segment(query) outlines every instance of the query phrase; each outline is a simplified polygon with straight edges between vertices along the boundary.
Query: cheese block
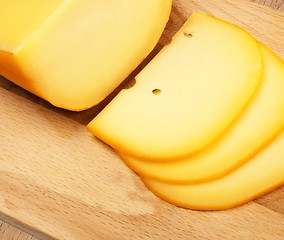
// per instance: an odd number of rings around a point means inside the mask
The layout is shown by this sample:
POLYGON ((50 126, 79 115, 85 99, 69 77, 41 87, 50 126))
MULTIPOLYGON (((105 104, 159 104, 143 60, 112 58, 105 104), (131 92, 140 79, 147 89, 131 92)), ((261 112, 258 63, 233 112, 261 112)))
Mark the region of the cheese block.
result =
POLYGON ((263 57, 263 72, 261 82, 256 92, 249 103, 240 115, 218 140, 214 142, 200 153, 182 160, 162 163, 137 159, 128 155, 120 154, 127 164, 135 171, 144 176, 162 181, 178 183, 207 181, 210 179, 219 177, 232 171, 247 160, 268 143, 280 132, 284 124, 284 116, 283 112, 284 106, 284 62, 267 48, 261 44, 261 50, 263 57))
POLYGON ((170 14, 172 0, 134 0, 130 1, 124 0, 50 0, 46 1, 30 0, 15 0, 11 1, 0 0, 0 74, 22 87, 50 102, 55 106, 72 110, 81 110, 89 108, 99 103, 123 81, 131 72, 150 52, 159 40, 170 14))
POLYGON ((284 178, 283 174, 284 170, 284 131, 276 139, 249 161, 231 173, 219 179, 207 182, 194 184, 171 184, 157 181, 145 178, 141 179, 152 192, 163 199, 178 206, 192 209, 205 210, 219 210, 226 209, 240 205, 248 201, 256 198, 280 186, 284 185, 284 178))
POLYGON ((113 100, 88 126, 88 130, 118 151, 134 157, 150 159, 154 161, 165 161, 183 158, 199 151, 218 137, 238 115, 256 90, 260 80, 262 68, 262 58, 257 42, 251 35, 241 28, 208 15, 200 13, 194 13, 172 40, 171 44, 165 47, 140 73, 136 78, 136 85, 130 89, 121 91, 113 100))

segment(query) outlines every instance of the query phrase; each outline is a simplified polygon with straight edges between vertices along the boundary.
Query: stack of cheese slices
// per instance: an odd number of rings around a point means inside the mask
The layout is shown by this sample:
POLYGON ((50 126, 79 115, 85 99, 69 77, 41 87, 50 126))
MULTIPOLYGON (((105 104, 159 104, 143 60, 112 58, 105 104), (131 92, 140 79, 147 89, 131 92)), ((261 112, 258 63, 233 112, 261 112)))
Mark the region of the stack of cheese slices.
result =
POLYGON ((136 84, 131 89, 123 90, 112 101, 88 126, 89 131, 115 149, 126 163, 135 171, 140 174, 143 181, 150 190, 163 199, 179 206, 202 210, 219 210, 236 206, 260 196, 284 183, 284 135, 282 131, 284 126, 284 62, 266 47, 257 41, 246 31, 234 25, 201 13, 194 13, 166 47, 136 76, 136 84))

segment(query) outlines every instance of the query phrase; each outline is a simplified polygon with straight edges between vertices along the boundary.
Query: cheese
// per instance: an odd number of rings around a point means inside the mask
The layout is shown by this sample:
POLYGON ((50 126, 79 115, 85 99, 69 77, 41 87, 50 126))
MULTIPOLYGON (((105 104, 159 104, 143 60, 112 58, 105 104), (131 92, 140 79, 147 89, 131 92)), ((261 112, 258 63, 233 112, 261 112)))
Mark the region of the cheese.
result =
POLYGON ((150 161, 145 161, 122 154, 119 154, 131 168, 140 174, 144 176, 162 181, 178 183, 204 181, 224 175, 238 167, 246 161, 258 151, 271 141, 282 130, 284 123, 284 116, 283 112, 284 106, 284 62, 267 48, 261 44, 261 50, 263 57, 263 73, 261 82, 256 92, 249 103, 239 116, 220 138, 198 154, 178 161, 166 162, 161 163, 150 161))
POLYGON ((284 184, 284 178, 283 174, 284 170, 284 132, 282 132, 280 136, 253 158, 245 164, 231 173, 223 177, 216 180, 197 184, 185 184, 179 185, 160 182, 144 178, 142 179, 148 188, 159 197, 169 202, 182 207, 201 210, 221 210, 237 206, 256 198, 284 184))
POLYGON ((194 13, 187 22, 174 37, 171 44, 165 47, 136 78, 136 85, 130 89, 121 91, 114 99, 88 126, 88 130, 118 151, 131 156, 157 161, 164 161, 183 158, 199 151, 218 137, 230 124, 245 106, 257 87, 261 76, 262 66, 261 54, 257 42, 243 29, 210 16, 199 13, 194 13))
POLYGON ((22 1, 18 0, 9 1, 5 0, 0 0, 0 74, 24 88, 52 103, 56 106, 72 110, 81 110, 89 108, 99 103, 123 81, 130 73, 150 52, 158 41, 169 17, 172 0, 166 0, 107 0, 51 0, 47 1, 29 0, 22 1))

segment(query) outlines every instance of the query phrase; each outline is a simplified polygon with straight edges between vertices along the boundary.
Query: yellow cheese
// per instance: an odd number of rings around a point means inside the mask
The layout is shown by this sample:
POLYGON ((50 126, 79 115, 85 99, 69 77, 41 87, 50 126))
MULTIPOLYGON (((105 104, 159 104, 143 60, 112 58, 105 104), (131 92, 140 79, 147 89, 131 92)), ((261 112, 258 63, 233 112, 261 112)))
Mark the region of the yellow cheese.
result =
POLYGON ((124 90, 88 125, 89 131, 117 150, 131 156, 159 161, 163 161, 181 158, 197 152, 214 140, 232 121, 240 112, 253 94, 258 85, 261 76, 262 64, 261 54, 257 42, 243 29, 210 16, 199 13, 194 13, 173 39, 171 44, 164 48, 154 59, 136 78, 136 85, 130 89, 124 90))
POLYGON ((179 161, 167 162, 159 163, 161 162, 145 161, 122 154, 120 155, 132 169, 144 176, 162 181, 178 183, 203 181, 221 176, 231 171, 247 160, 259 150, 272 140, 281 130, 284 124, 284 116, 283 112, 284 106, 284 62, 267 48, 261 45, 261 50, 263 57, 263 73, 261 82, 256 92, 249 103, 241 114, 225 132, 220 138, 198 154, 179 161))
POLYGON ((284 184, 284 160, 284 131, 274 141, 253 158, 245 164, 231 173, 223 177, 216 180, 197 184, 180 185, 174 184, 164 183, 144 178, 143 181, 151 191, 161 198, 169 202, 182 207, 201 210, 218 210, 225 209, 240 205, 246 202, 262 195, 284 184))
POLYGON ((56 106, 72 110, 83 110, 97 104, 119 85, 127 76, 147 55, 154 47, 161 35, 169 16, 172 0, 107 0, 50 0, 46 1, 32 0, 0 0, 0 74, 22 87, 47 100, 56 106))

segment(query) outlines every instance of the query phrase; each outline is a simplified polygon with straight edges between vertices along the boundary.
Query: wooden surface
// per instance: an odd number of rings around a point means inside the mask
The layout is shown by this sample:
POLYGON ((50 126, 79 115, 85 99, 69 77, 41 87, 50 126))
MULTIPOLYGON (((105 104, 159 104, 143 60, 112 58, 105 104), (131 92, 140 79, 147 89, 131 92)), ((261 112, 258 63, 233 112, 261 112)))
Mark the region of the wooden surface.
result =
MULTIPOLYGON (((240 207, 228 211, 210 212, 192 211, 176 207, 162 201, 149 192, 134 173, 128 169, 113 151, 86 131, 85 126, 100 110, 109 99, 97 107, 82 113, 74 113, 55 108, 4 79, 0 79, 0 209, 0 218, 6 222, 0 222, 0 239, 36 240, 36 237, 43 239, 194 239, 284 239, 284 188, 280 188, 265 196, 240 207)), ((284 0, 254 0, 275 10, 244 0, 174 0, 174 6, 170 21, 164 35, 152 56, 165 44, 169 42, 171 36, 182 24, 193 10, 209 13, 239 25, 250 31, 257 39, 266 44, 284 59, 284 14, 277 10, 284 10, 284 0)))

